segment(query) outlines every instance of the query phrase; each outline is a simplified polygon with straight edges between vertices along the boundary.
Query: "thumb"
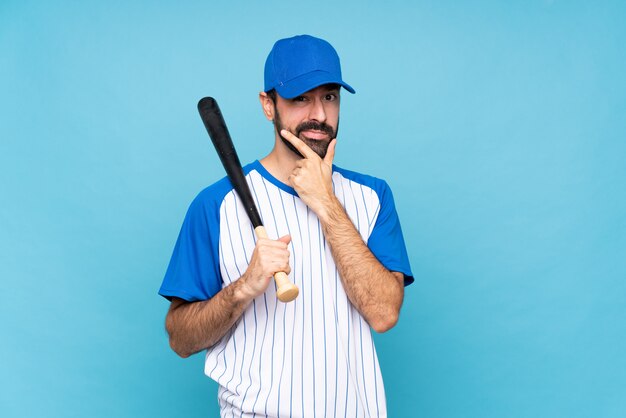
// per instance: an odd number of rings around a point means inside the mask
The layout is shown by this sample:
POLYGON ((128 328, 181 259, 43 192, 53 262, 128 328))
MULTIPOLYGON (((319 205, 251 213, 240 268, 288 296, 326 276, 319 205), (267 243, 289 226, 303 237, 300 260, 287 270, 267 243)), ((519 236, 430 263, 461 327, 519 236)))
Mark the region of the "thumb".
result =
POLYGON ((279 238, 278 241, 280 241, 286 244, 289 244, 291 240, 291 236, 290 235, 286 235, 279 238))
POLYGON ((337 142, 335 138, 333 138, 330 142, 328 147, 327 152, 324 158, 324 162, 328 164, 330 166, 332 166, 333 161, 335 153, 336 143, 337 142))

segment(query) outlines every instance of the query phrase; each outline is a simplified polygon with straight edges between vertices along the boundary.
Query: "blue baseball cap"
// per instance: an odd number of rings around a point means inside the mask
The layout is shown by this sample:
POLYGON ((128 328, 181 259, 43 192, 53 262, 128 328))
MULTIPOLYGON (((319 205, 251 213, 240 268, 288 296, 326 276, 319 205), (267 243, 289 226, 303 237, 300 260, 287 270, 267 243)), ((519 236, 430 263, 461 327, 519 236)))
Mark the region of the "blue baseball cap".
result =
POLYGON ((342 80, 339 56, 333 47, 327 41, 308 35, 300 35, 290 38, 278 40, 274 45, 267 58, 264 72, 265 92, 275 89, 280 96, 286 99, 291 99, 319 86, 332 83, 341 85, 351 93, 355 93, 354 89, 342 80))

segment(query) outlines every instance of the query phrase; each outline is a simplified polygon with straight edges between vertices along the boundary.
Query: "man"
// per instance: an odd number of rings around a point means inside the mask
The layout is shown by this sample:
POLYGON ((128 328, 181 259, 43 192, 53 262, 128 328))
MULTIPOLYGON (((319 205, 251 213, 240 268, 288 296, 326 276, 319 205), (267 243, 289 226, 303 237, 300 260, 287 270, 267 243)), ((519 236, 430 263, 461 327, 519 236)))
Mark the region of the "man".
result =
POLYGON ((166 320, 171 348, 183 358, 206 349, 205 373, 220 384, 218 395, 222 416, 335 416, 339 417, 386 416, 386 404, 382 378, 369 327, 381 333, 396 325, 406 285, 413 280, 399 223, 389 187, 381 180, 333 166, 340 107, 340 88, 355 93, 342 79, 339 58, 332 45, 320 39, 305 35, 277 41, 265 62, 265 89, 259 96, 263 112, 274 125, 275 146, 268 156, 243 168, 268 233, 278 239, 254 239, 253 228, 229 181, 225 178, 200 192, 189 208, 167 272, 159 293, 172 301, 166 320), (301 291, 297 299, 289 303, 278 302, 272 275, 283 270, 301 291))

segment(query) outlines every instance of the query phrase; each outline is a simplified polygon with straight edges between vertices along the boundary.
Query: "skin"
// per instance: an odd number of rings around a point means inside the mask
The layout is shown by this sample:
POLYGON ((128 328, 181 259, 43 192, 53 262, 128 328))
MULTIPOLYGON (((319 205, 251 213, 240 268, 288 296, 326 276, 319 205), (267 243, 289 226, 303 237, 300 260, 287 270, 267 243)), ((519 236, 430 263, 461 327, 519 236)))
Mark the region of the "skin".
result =
MULTIPOLYGON (((320 219, 324 235, 330 247, 345 290, 350 301, 376 332, 386 332, 397 323, 404 293, 403 273, 388 271, 369 250, 333 192, 332 179, 332 164, 335 153, 336 140, 327 132, 312 130, 301 131, 299 137, 293 134, 303 122, 314 121, 327 124, 337 132, 340 102, 339 87, 332 85, 323 85, 291 100, 276 96, 276 104, 264 91, 258 96, 266 118, 274 122, 279 115, 281 131, 275 130, 275 145, 270 154, 261 160, 261 164, 274 176, 295 189, 302 200, 320 219), (292 144, 303 157, 288 148, 283 139, 292 144)), ((288 244, 291 238, 285 235, 277 240, 258 239, 250 263, 243 276, 207 301, 189 302, 177 298, 173 299, 166 318, 166 325, 172 349, 183 358, 214 345, 230 329, 254 298, 264 293, 276 271, 290 272, 288 244)))

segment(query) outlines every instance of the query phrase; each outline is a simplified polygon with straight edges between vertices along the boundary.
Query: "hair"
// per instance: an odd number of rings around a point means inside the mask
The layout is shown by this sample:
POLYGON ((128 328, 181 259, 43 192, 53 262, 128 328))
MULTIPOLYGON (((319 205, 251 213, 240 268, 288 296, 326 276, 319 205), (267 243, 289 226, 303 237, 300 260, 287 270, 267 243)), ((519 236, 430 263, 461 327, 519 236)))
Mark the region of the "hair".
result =
POLYGON ((272 89, 266 92, 266 93, 269 98, 274 102, 274 105, 276 105, 276 99, 277 93, 275 89, 272 89))

